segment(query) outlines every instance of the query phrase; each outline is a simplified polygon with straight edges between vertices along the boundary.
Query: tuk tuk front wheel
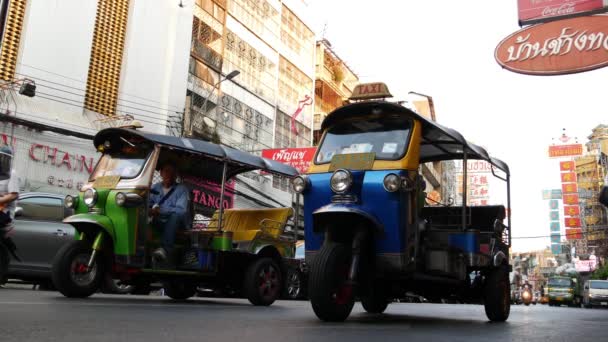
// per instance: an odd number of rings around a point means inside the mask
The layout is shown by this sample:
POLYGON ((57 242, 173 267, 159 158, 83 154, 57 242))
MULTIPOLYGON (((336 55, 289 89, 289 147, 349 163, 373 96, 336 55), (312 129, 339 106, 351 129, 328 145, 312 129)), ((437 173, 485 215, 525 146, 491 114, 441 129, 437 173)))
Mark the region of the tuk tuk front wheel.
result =
POLYGON ((508 274, 505 267, 499 267, 489 272, 486 277, 484 292, 484 305, 486 314, 489 320, 495 322, 502 322, 506 321, 510 313, 510 290, 508 274))
POLYGON ((371 314, 380 314, 384 312, 387 308, 389 303, 386 298, 375 295, 365 296, 361 298, 361 303, 365 311, 371 314))
POLYGON ((351 255, 349 247, 343 244, 335 243, 325 243, 318 254, 314 259, 310 267, 309 291, 311 304, 314 311, 318 318, 324 321, 333 322, 344 321, 351 313, 354 303, 354 293, 352 285, 348 281, 348 274, 351 262, 351 255))
POLYGON ((64 245, 58 252, 52 266, 52 280, 54 285, 60 293, 67 297, 80 298, 88 297, 98 290, 103 279, 104 269, 101 256, 99 255, 95 258, 91 267, 89 269, 88 265, 92 252, 92 247, 86 241, 78 240, 64 245))
POLYGON ((282 291, 282 277, 280 269, 276 262, 273 259, 266 257, 254 261, 247 269, 243 284, 243 292, 250 302, 252 304, 258 306, 269 306, 279 297, 282 291))

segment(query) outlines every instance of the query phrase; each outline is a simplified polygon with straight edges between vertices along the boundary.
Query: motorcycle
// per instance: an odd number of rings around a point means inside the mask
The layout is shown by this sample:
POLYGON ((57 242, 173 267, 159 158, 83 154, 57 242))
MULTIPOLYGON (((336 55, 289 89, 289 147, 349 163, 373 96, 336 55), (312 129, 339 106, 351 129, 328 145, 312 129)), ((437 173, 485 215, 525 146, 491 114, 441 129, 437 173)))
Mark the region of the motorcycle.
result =
POLYGON ((532 300, 532 293, 530 289, 529 288, 525 288, 522 293, 522 301, 524 305, 528 306, 531 304, 532 300))

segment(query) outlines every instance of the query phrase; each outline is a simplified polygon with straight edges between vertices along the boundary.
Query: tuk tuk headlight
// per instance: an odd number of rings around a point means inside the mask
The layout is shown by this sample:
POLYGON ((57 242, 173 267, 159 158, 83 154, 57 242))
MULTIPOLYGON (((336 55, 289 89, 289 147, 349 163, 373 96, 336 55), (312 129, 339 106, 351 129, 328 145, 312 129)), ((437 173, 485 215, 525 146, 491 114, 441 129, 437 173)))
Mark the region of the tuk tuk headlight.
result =
POLYGON ((342 169, 336 170, 330 179, 330 186, 332 190, 336 193, 343 193, 349 190, 352 185, 352 175, 349 171, 342 169))
POLYGON ((98 198, 98 194, 96 190, 92 188, 86 190, 83 196, 83 200, 85 204, 89 207, 93 207, 96 203, 98 198))
POLYGON ((395 174, 391 173, 391 174, 386 175, 383 182, 384 188, 387 192, 395 192, 399 190, 401 186, 401 180, 399 176, 395 174))
POLYGON ((124 206, 126 202, 127 198, 127 197, 124 193, 120 192, 118 193, 117 193, 115 197, 115 201, 118 206, 124 206))
POLYGON ((77 207, 78 199, 77 197, 74 197, 70 195, 67 195, 64 200, 64 206, 69 209, 72 209, 77 207))
POLYGON ((306 190, 308 184, 308 180, 306 176, 299 176, 295 178, 294 178, 292 182, 292 187, 295 192, 299 194, 300 194, 306 190))

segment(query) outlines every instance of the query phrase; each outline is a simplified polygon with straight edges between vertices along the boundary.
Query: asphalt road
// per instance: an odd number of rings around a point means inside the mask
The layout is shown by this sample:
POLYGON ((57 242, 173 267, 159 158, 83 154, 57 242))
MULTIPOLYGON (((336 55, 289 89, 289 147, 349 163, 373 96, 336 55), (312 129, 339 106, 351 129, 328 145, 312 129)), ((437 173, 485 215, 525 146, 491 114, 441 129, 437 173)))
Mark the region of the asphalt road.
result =
POLYGON ((438 304, 391 304, 384 315, 367 315, 357 304, 349 320, 340 324, 323 323, 317 320, 307 301, 280 301, 267 308, 253 307, 244 299, 211 299, 197 298, 184 302, 174 302, 166 297, 154 296, 128 296, 96 295, 87 299, 66 299, 56 292, 37 291, 21 288, 2 288, 0 292, 0 341, 130 341, 237 341, 241 342, 262 341, 378 341, 382 338, 386 341, 489 341, 605 341, 608 334, 608 310, 597 309, 557 308, 540 305, 527 307, 513 306, 508 323, 488 323, 482 306, 438 304))

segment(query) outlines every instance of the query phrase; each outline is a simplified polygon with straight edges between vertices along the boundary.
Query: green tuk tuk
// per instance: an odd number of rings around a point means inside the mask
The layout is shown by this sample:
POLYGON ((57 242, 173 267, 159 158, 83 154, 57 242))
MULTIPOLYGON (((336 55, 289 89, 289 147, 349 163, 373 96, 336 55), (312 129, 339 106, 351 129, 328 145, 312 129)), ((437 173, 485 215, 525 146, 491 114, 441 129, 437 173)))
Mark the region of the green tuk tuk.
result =
POLYGON ((199 140, 154 134, 123 128, 108 128, 100 131, 94 138, 94 145, 102 155, 89 180, 77 197, 68 196, 65 201, 67 206, 75 209, 75 215, 63 220, 77 230, 77 239, 60 250, 53 264, 52 275, 54 285, 65 297, 88 297, 97 291, 103 278, 110 277, 139 288, 149 287, 151 282, 161 281, 166 294, 173 299, 185 299, 195 295, 197 287, 224 289, 240 292, 254 305, 271 305, 281 293, 285 269, 283 257, 293 257, 296 240, 284 230, 294 224, 292 207, 261 209, 230 209, 229 197, 238 191, 228 183, 235 175, 256 171, 288 177, 296 176, 297 172, 294 168, 241 151, 199 140), (171 163, 179 174, 177 184, 183 184, 190 191, 187 211, 189 220, 175 233, 175 243, 167 260, 159 260, 154 254, 161 245, 162 230, 151 215, 151 197, 155 195, 153 184, 158 177, 159 166, 171 163), (201 213, 200 203, 203 201, 217 209, 201 213))

